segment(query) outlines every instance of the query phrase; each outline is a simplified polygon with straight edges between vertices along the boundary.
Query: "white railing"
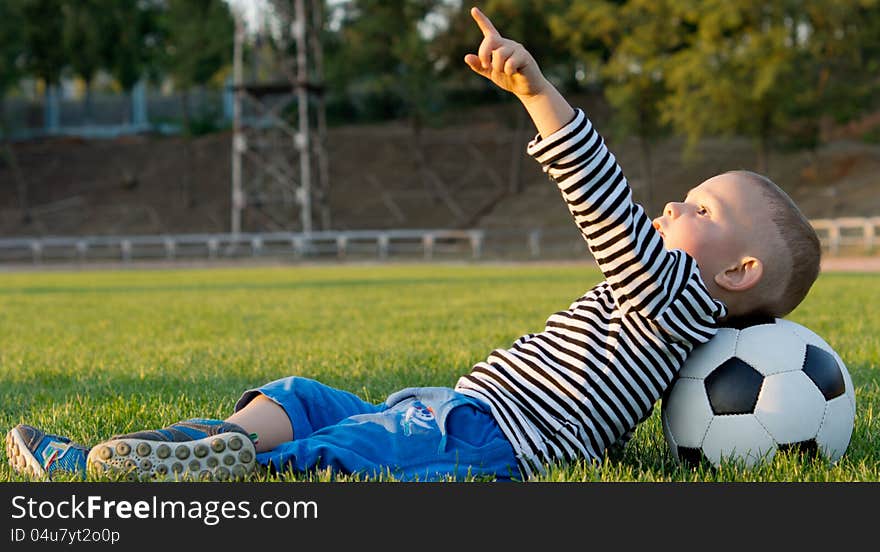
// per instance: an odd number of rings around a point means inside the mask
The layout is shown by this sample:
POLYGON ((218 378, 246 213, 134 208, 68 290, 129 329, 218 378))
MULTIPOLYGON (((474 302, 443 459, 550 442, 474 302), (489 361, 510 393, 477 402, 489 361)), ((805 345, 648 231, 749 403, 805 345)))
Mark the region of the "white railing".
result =
MULTIPOLYGON (((491 258, 527 259, 582 258, 589 255, 584 241, 575 227, 544 229, 496 230, 469 229, 465 230, 437 229, 338 231, 313 232, 309 234, 290 232, 224 234, 203 234, 10 238, 0 239, 0 263, 30 262, 36 264, 47 262, 70 262, 154 260, 188 260, 270 257, 282 257, 298 260, 310 258, 319 259, 373 258, 381 260, 406 257, 428 260, 453 257, 474 259, 491 258)), ((861 255, 876 253, 880 217, 851 218, 819 219, 811 221, 818 233, 824 250, 830 255, 855 254, 861 255)))
POLYGON ((824 249, 831 255, 837 255, 843 252, 865 254, 873 254, 877 245, 878 229, 880 225, 880 217, 843 217, 832 219, 819 219, 811 220, 811 223, 816 230, 824 249))
POLYGON ((438 253, 452 252, 459 256, 465 253, 477 260, 482 256, 483 230, 440 230, 343 231, 303 233, 284 232, 262 233, 64 237, 0 238, 0 262, 31 261, 38 264, 45 261, 73 261, 114 260, 126 262, 134 260, 160 259, 169 260, 200 258, 205 259, 271 256, 289 256, 295 259, 332 256, 341 260, 353 252, 372 255, 384 260, 393 254, 415 254, 429 261, 438 253))

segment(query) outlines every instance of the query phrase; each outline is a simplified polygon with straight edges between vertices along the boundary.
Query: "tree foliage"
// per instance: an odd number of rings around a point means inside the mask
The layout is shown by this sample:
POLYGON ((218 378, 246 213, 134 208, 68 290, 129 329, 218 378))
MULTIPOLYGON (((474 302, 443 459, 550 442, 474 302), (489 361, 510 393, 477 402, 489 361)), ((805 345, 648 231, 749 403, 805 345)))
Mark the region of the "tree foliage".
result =
POLYGON ((158 0, 99 0, 106 14, 105 27, 104 55, 107 66, 123 90, 130 91, 139 80, 151 74, 155 74, 158 51, 162 35, 159 25, 159 14, 163 4, 158 0))
POLYGON ((781 142, 794 138, 814 148, 819 139, 819 124, 827 115, 835 115, 838 120, 850 118, 864 108, 864 102, 852 101, 865 96, 858 83, 876 83, 876 76, 863 73, 863 45, 876 39, 862 27, 861 17, 877 5, 873 0, 826 0, 765 2, 758 0, 724 1, 720 0, 678 2, 679 14, 691 29, 686 37, 686 46, 670 58, 668 76, 671 92, 660 105, 663 116, 688 138, 689 145, 694 146, 702 136, 709 134, 741 135, 753 138, 758 148, 757 169, 767 171, 769 149, 781 142))
POLYGON ((179 88, 184 89, 207 84, 226 66, 230 64, 232 57, 234 22, 228 6, 223 0, 167 0, 166 7, 162 13, 160 22, 163 33, 161 56, 161 66, 179 88))
POLYGON ((4 96, 7 89, 15 84, 23 74, 23 66, 24 38, 20 24, 22 17, 20 0, 8 0, 0 3, 0 99, 4 96))
MULTIPOLYGON (((479 4, 505 34, 526 45, 552 81, 569 93, 585 85, 601 89, 614 111, 612 124, 619 137, 634 136, 641 140, 649 158, 651 144, 671 130, 684 136, 692 148, 706 135, 740 135, 755 140, 762 167, 772 146, 817 148, 828 123, 854 120, 877 106, 880 57, 880 0, 593 0, 485 0, 479 4)), ((108 73, 125 92, 144 77, 171 79, 180 90, 220 81, 216 77, 232 64, 233 25, 227 0, 1 0, 0 5, 0 87, 6 91, 25 75, 51 85, 66 75, 81 77, 87 84, 100 71, 108 73)), ((480 36, 468 13, 471 3, 446 0, 342 0, 327 4, 323 40, 325 80, 330 120, 351 122, 406 117, 417 127, 431 121, 438 114, 477 101, 510 101, 480 80, 472 79, 461 58, 479 44, 480 36)))
POLYGON ((791 99, 782 106, 785 124, 782 134, 784 145, 814 149, 821 144, 822 121, 841 123, 857 118, 874 103, 878 89, 877 69, 880 65, 880 15, 877 1, 838 1, 811 2, 799 10, 792 10, 791 16, 793 33, 790 41, 794 54, 787 84, 791 91, 791 99))
POLYGON ((65 49, 69 52, 76 52, 76 55, 70 57, 69 68, 85 82, 86 96, 85 108, 87 118, 92 116, 91 88, 92 82, 103 64, 103 52, 107 49, 106 40, 102 34, 102 19, 105 15, 100 0, 67 0, 61 7, 64 22, 62 39, 65 49))
POLYGON ((597 73, 606 98, 615 111, 611 125, 619 138, 634 136, 639 139, 641 154, 641 182, 644 194, 642 201, 649 210, 653 209, 652 200, 653 177, 652 150, 654 143, 669 132, 669 127, 662 120, 660 107, 668 92, 666 80, 669 58, 683 47, 683 20, 677 17, 674 0, 632 0, 628 2, 614 1, 598 1, 587 4, 574 2, 565 13, 550 17, 552 33, 565 40, 570 51, 583 60, 583 64, 597 73))
POLYGON ((78 0, 65 2, 61 6, 63 29, 62 41, 66 51, 77 53, 69 58, 69 65, 76 75, 80 76, 88 85, 103 65, 103 50, 107 47, 103 42, 101 17, 104 9, 99 0, 78 0))
POLYGON ((437 6, 438 0, 348 0, 337 5, 342 15, 332 55, 327 57, 327 79, 332 88, 351 95, 354 101, 362 103, 361 110, 367 111, 368 116, 393 117, 408 117, 416 125, 422 125, 432 104, 436 100, 435 92, 431 85, 436 79, 435 59, 428 48, 429 40, 420 30, 420 25, 437 6))
POLYGON ((61 80, 62 73, 68 62, 68 54, 65 50, 63 42, 59 38, 63 33, 63 19, 57 16, 58 3, 54 0, 21 0, 21 30, 24 48, 24 58, 28 72, 41 79, 50 85, 56 84, 61 80))
MULTIPOLYGON (((573 2, 569 0, 488 0, 480 7, 484 12, 490 14, 493 22, 501 33, 526 46, 533 55, 541 64, 542 70, 557 86, 569 90, 577 87, 574 77, 577 58, 568 46, 566 39, 552 32, 551 23, 555 14, 565 11, 573 2)), ((491 87, 488 81, 474 80, 462 60, 467 53, 473 53, 483 38, 470 15, 470 2, 456 3, 443 3, 438 11, 446 22, 445 27, 432 41, 431 47, 440 63, 441 74, 445 82, 475 82, 482 86, 491 87)))

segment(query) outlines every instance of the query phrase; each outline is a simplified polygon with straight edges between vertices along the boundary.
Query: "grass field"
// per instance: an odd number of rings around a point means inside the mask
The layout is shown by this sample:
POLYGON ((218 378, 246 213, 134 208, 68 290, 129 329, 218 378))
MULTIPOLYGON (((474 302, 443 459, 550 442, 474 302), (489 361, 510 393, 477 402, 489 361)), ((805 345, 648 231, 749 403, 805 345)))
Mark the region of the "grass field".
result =
MULTIPOLYGON (((292 373, 315 378, 376 403, 403 386, 451 385, 495 347, 508 347, 520 334, 541 330, 548 315, 562 309, 600 279, 600 273, 587 265, 415 265, 270 267, 198 270, 143 270, 13 273, 0 274, 0 431, 24 421, 91 445, 116 433, 158 427, 192 416, 226 417, 243 390, 292 373)), ((795 455, 778 455, 771 465, 748 472, 729 465, 716 469, 678 467, 669 455, 661 429, 659 409, 640 428, 621 458, 551 470, 546 481, 880 481, 880 316, 876 308, 880 279, 876 274, 823 273, 807 300, 789 318, 817 332, 841 354, 855 383, 858 410, 849 451, 836 466, 795 455)), ((356 479, 320 472, 312 474, 284 474, 265 479, 325 481, 356 479)), ((0 451, 0 482, 22 480, 7 468, 5 453, 0 451)))

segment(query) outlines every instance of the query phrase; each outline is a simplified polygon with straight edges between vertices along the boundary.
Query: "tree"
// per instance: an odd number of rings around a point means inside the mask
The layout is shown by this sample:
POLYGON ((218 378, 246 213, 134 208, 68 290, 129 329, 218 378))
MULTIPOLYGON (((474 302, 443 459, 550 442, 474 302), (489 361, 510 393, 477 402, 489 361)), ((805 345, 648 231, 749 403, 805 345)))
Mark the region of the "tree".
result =
POLYGON ((821 142, 821 120, 829 117, 843 122, 864 111, 876 87, 877 78, 867 69, 872 61, 865 53, 876 53, 878 24, 877 0, 813 0, 806 2, 787 0, 778 2, 706 0, 680 3, 679 15, 694 28, 688 39, 688 46, 671 58, 668 75, 673 93, 666 98, 661 109, 665 118, 686 134, 691 147, 706 133, 737 134, 751 137, 757 145, 757 169, 767 173, 770 148, 784 142, 815 149, 821 142))
POLYGON ((23 4, 21 0, 7 0, 0 3, 0 137, 3 143, 3 155, 13 174, 16 184, 19 206, 22 213, 22 220, 27 223, 31 220, 28 198, 28 191, 27 182, 20 170, 15 152, 9 139, 9 124, 6 117, 5 101, 6 93, 23 75, 23 54, 25 46, 25 40, 23 32, 23 4))
MULTIPOLYGON (((189 102, 189 92, 195 87, 206 86, 224 66, 231 65, 235 23, 229 7, 223 0, 169 0, 161 16, 161 23, 163 34, 161 66, 172 79, 176 88, 182 92, 183 129, 186 142, 184 153, 189 158, 192 152, 191 138, 193 134, 193 125, 189 102)), ((182 201, 188 207, 194 207, 195 201, 191 185, 192 177, 188 169, 181 177, 182 201)))
MULTIPOLYGON (((557 20, 560 14, 566 13, 579 3, 570 0, 486 0, 484 11, 491 14, 492 20, 505 36, 509 36, 526 47, 536 60, 541 64, 542 72, 559 87, 566 90, 577 87, 575 76, 575 58, 567 46, 565 38, 558 33, 553 32, 552 22, 557 20)), ((478 41, 471 43, 471 49, 480 43, 478 41)))
POLYGON ((207 85, 218 73, 221 69, 231 64, 234 32, 234 20, 227 3, 222 0, 167 0, 167 5, 161 16, 161 25, 163 33, 161 66, 174 83, 175 87, 183 93, 184 132, 191 132, 191 115, 189 109, 188 94, 193 88, 207 85))
POLYGON ((349 0, 338 5, 342 15, 337 44, 343 46, 330 51, 326 59, 328 88, 342 91, 356 102, 363 118, 407 118, 413 135, 410 144, 413 163, 421 175, 426 189, 432 190, 437 182, 430 178, 426 150, 422 144, 422 130, 432 116, 432 111, 441 97, 436 85, 437 75, 435 60, 428 46, 428 39, 422 29, 426 18, 439 4, 438 0, 349 0))
POLYGON ((74 72, 83 79, 85 86, 85 120, 91 120, 93 113, 92 96, 91 92, 92 82, 99 69, 108 64, 108 60, 103 59, 102 52, 103 47, 102 40, 101 15, 104 9, 98 0, 68 0, 61 6, 63 26, 63 43, 66 50, 70 55, 70 65, 74 72))
POLYGON ((693 29, 688 38, 688 46, 671 56, 667 76, 672 93, 667 96, 661 106, 663 117, 686 136, 689 152, 705 134, 742 135, 755 140, 757 151, 756 170, 767 173, 770 147, 783 126, 785 105, 792 100, 791 89, 785 84, 794 66, 795 54, 789 43, 790 36, 789 19, 790 2, 764 2, 760 0, 742 0, 735 2, 720 0, 680 2, 678 15, 693 29))
POLYGON ((22 31, 22 23, 21 0, 8 0, 0 3, 0 98, 4 97, 7 90, 17 82, 22 77, 22 53, 24 49, 24 39, 22 31))
MULTIPOLYGON (((493 22, 504 35, 524 45, 541 65, 542 71, 557 86, 567 91, 578 89, 575 66, 580 60, 570 51, 568 38, 559 33, 553 32, 553 21, 561 14, 565 14, 576 4, 570 0, 489 0, 480 8, 491 17, 493 22)), ((446 24, 444 29, 432 40, 431 48, 441 77, 444 83, 468 88, 466 101, 473 101, 475 88, 490 91, 495 99, 511 100, 509 95, 501 93, 487 81, 473 79, 470 71, 463 71, 465 54, 472 53, 480 43, 482 36, 470 14, 471 3, 443 3, 438 10, 446 24)))
POLYGON ((23 0, 22 8, 23 22, 22 29, 26 68, 29 74, 40 80, 44 86, 44 115, 46 127, 51 127, 57 124, 57 86, 60 81, 62 73, 67 64, 67 54, 62 43, 59 39, 63 31, 63 24, 56 12, 58 4, 51 0, 23 0))
MULTIPOLYGON (((102 32, 101 55, 104 63, 126 95, 130 96, 133 87, 146 76, 155 75, 159 44, 162 39, 158 25, 158 15, 163 2, 159 0, 93 0, 100 15, 100 27, 102 32)), ((127 120, 131 119, 130 110, 126 115, 127 120)))
MULTIPOLYGON (((815 153, 823 142, 822 129, 825 119, 842 124, 858 117, 872 107, 878 88, 877 70, 880 65, 877 55, 880 51, 880 15, 877 10, 878 0, 825 0, 810 2, 798 10, 792 10, 790 28, 790 43, 794 51, 793 66, 786 81, 792 93, 791 100, 784 105, 786 119, 782 134, 787 146, 801 148, 807 148, 815 153)), ((818 173, 820 168, 817 163, 815 168, 818 173)))
POLYGON ((587 4, 574 3, 565 14, 551 17, 551 28, 556 35, 566 39, 571 52, 591 66, 598 64, 604 95, 615 111, 610 125, 620 139, 630 136, 638 138, 640 149, 642 190, 645 194, 641 201, 648 212, 654 212, 652 152, 654 144, 669 133, 669 127, 661 121, 659 106, 668 93, 666 82, 666 66, 670 56, 683 48, 681 19, 675 17, 674 0, 631 0, 627 2, 598 1, 587 4))
POLYGON ((428 38, 419 30, 426 18, 439 4, 439 0, 348 0, 337 5, 342 14, 338 38, 333 41, 334 47, 327 51, 325 75, 330 89, 342 90, 360 102, 367 117, 389 118, 394 117, 407 117, 416 131, 425 124, 430 115, 431 105, 438 101, 435 60, 428 46, 428 38))
POLYGON ((32 75, 43 80, 47 86, 57 85, 60 80, 62 72, 68 62, 68 56, 63 43, 59 38, 63 33, 63 19, 57 16, 58 3, 54 0, 21 0, 22 29, 21 30, 25 55, 26 70, 32 75))
MULTIPOLYGON (((507 103, 512 106, 511 117, 513 132, 510 173, 508 179, 508 192, 519 194, 522 190, 521 168, 524 157, 523 145, 527 140, 530 133, 527 114, 509 94, 503 93, 483 79, 475 79, 463 62, 464 56, 477 48, 482 37, 470 14, 471 3, 445 4, 441 11, 447 23, 446 27, 431 44, 438 79, 445 85, 447 93, 457 94, 456 88, 464 89, 465 95, 455 95, 458 105, 490 101, 507 103)), ((577 61, 566 46, 566 42, 552 32, 549 23, 554 14, 564 13, 574 3, 569 0, 489 0, 481 7, 491 18, 502 34, 526 46, 541 65, 542 71, 554 84, 566 91, 574 91, 578 86, 575 78, 577 61)))

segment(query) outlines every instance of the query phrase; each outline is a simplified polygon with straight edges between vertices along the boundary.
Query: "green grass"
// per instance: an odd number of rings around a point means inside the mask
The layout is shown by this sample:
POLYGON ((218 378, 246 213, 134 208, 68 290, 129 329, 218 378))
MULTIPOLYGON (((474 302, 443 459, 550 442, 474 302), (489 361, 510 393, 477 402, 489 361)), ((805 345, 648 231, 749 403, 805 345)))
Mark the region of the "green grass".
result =
MULTIPOLYGON (((142 270, 12 273, 0 274, 0 429, 4 432, 19 422, 30 423, 90 445, 117 433, 157 427, 192 416, 226 417, 243 390, 286 375, 303 375, 353 392, 375 403, 402 386, 451 385, 495 347, 507 347, 521 334, 541 330, 548 315, 562 309, 600 279, 598 271, 586 265, 411 265, 391 266, 321 266, 196 270, 142 270)), ((855 384, 858 409, 852 441, 845 457, 835 466, 795 455, 779 455, 769 466, 747 471, 728 464, 718 469, 680 467, 671 459, 661 430, 659 408, 640 428, 622 456, 599 463, 581 463, 549 471, 547 481, 880 481, 880 374, 880 319, 875 300, 880 292, 880 279, 877 275, 823 274, 805 302, 789 317, 823 336, 843 356, 855 384)), ((321 473, 262 476, 265 480, 353 480, 359 478, 321 473)), ((0 481, 21 481, 7 466, 4 452, 0 452, 0 481)))

